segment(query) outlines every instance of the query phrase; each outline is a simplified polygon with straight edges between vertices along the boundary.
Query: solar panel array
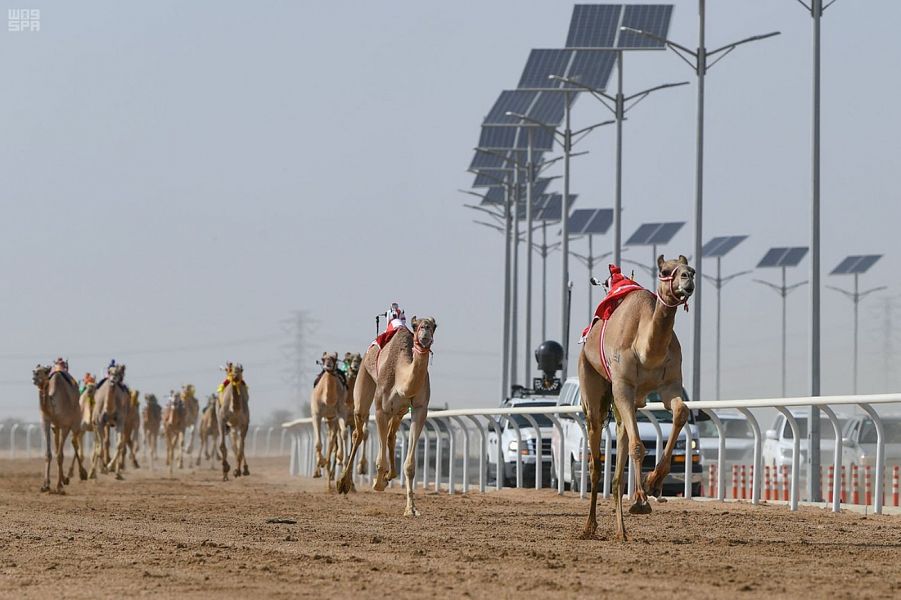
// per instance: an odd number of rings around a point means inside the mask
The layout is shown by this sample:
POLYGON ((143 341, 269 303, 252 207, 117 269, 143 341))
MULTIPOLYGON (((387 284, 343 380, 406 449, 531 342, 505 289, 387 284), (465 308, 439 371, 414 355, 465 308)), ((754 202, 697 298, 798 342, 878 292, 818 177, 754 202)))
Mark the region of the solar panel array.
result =
POLYGON ((702 248, 702 257, 723 257, 749 236, 744 235, 739 236, 733 236, 715 237, 708 241, 702 248))
POLYGON ((610 227, 613 221, 613 209, 606 209, 594 208, 592 209, 581 209, 572 212, 568 223, 570 236, 601 234, 605 233, 610 227))
MULTIPOLYGON (((486 192, 483 199, 483 204, 503 204, 507 198, 504 187, 493 187, 486 192)), ((551 178, 538 178, 533 184, 533 198, 538 198, 544 195, 551 181, 551 178)), ((521 190, 520 203, 525 202, 526 190, 526 184, 520 186, 521 190)))
POLYGON ((792 267, 797 266, 807 253, 808 247, 776 247, 770 249, 764 256, 758 264, 757 268, 778 267, 792 267))
POLYGON ((846 257, 830 274, 836 275, 845 274, 862 274, 868 270, 880 259, 882 255, 856 255, 846 257))
POLYGON ((503 187, 503 182, 497 180, 507 180, 508 177, 512 182, 512 172, 508 171, 475 170, 476 176, 472 185, 473 188, 482 188, 503 187))
POLYGON ((577 81, 592 88, 599 90, 605 90, 615 64, 616 56, 614 52, 582 51, 567 49, 532 49, 518 85, 519 90, 578 90, 579 88, 566 83, 551 79, 551 75, 560 76, 577 81))
POLYGON ((624 49, 665 49, 664 43, 630 32, 620 31, 622 26, 632 27, 665 38, 668 34, 673 5, 624 5, 598 4, 596 5, 575 5, 573 12, 566 44, 567 48, 624 49))
POLYGON ((651 245, 659 245, 668 243, 683 226, 686 222, 668 222, 666 223, 649 223, 641 225, 625 243, 624 245, 630 246, 651 245))
MULTIPOLYGON (((543 221, 560 221, 562 218, 562 194, 558 193, 543 196, 544 204, 537 213, 536 220, 543 221)), ((579 195, 575 194, 570 194, 568 200, 568 209, 572 207, 579 195)))
MULTIPOLYGON (((481 131, 478 148, 500 150, 513 149, 518 151, 525 161, 529 143, 529 134, 520 128, 483 126, 481 131)), ((532 146, 533 150, 549 151, 553 149, 554 137, 552 133, 540 128, 531 128, 532 146)))

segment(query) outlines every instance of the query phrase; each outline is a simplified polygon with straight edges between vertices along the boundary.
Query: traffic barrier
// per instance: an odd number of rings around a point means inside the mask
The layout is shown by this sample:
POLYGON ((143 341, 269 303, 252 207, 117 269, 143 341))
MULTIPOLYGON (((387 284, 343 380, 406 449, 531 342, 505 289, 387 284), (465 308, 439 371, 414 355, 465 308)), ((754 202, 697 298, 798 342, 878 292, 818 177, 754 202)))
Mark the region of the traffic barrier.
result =
POLYGON ((746 465, 742 464, 740 467, 740 498, 745 501, 746 498, 746 465))
POLYGON ((707 496, 712 498, 717 497, 716 480, 716 465, 711 463, 708 467, 708 492, 707 496))
POLYGON ((872 491, 871 470, 871 466, 866 464, 864 470, 865 492, 865 502, 867 506, 872 505, 872 491))
POLYGON ((782 465, 781 470, 782 470, 783 492, 783 496, 782 500, 786 502, 790 500, 790 488, 789 469, 787 465, 782 465))
POLYGON ((828 502, 832 503, 833 499, 834 481, 835 476, 834 469, 834 465, 829 465, 828 470, 828 492, 826 496, 828 498, 828 502))
POLYGON ((892 497, 892 505, 898 508, 901 503, 901 467, 898 465, 894 465, 893 468, 892 497))
POLYGON ((770 466, 765 464, 764 471, 764 500, 768 501, 771 500, 771 479, 770 466))
POLYGON ((851 489, 851 504, 860 504, 859 473, 859 469, 857 464, 852 464, 851 469, 851 479, 850 483, 851 489))
POLYGON ((841 465, 841 474, 840 491, 841 493, 840 502, 844 503, 848 503, 847 486, 846 465, 841 465))
POLYGON ((738 472, 739 466, 733 463, 732 468, 732 499, 738 499, 738 472))

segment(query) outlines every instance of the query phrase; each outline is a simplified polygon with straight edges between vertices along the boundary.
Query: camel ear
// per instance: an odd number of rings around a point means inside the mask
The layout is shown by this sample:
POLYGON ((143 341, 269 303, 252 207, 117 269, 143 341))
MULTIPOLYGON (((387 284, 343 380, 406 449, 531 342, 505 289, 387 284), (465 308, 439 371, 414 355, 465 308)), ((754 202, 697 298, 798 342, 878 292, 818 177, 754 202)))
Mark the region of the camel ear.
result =
POLYGON ((414 331, 418 326, 419 321, 418 318, 416 316, 413 316, 411 321, 414 331))
POLYGON ((678 258, 678 260, 680 263, 684 265, 688 265, 688 260, 684 255, 680 255, 678 258))
POLYGON ((346 352, 345 355, 344 360, 347 361, 351 360, 352 359, 352 355, 350 352, 346 352))
POLYGON ((437 323, 434 319, 432 320, 433 324, 433 332, 437 330, 437 323))
POLYGON ((662 253, 658 258, 657 261, 658 269, 661 273, 662 272, 663 266, 666 262, 662 253))

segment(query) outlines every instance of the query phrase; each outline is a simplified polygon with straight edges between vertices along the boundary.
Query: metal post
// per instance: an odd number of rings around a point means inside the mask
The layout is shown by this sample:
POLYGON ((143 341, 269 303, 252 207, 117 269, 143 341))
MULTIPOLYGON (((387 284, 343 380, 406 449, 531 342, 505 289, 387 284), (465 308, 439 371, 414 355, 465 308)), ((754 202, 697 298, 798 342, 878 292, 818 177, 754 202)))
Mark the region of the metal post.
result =
POLYGON ((786 273, 786 266, 781 267, 782 275, 782 286, 781 290, 782 296, 782 381, 782 397, 785 398, 787 393, 787 340, 787 296, 786 273))
POLYGON ((547 339, 547 258, 548 254, 547 237, 547 222, 543 220, 542 225, 542 327, 542 342, 547 339))
MULTIPOLYGON (((703 279, 702 269, 702 230, 703 208, 703 146, 704 124, 704 100, 705 78, 707 67, 707 59, 705 43, 705 0, 699 0, 699 43, 697 51, 697 69, 698 85, 697 108, 697 136, 695 223, 695 246, 694 250, 696 277, 697 282, 703 279)), ((694 312, 692 346, 693 353, 692 368, 692 400, 701 400, 701 326, 702 304, 702 285, 697 285, 692 298, 694 312)))
POLYGON ((617 92, 615 106, 616 132, 616 161, 614 215, 614 234, 613 263, 621 266, 622 228, 621 212, 622 208, 622 140, 624 113, 623 74, 623 51, 618 51, 617 56, 617 92))
POLYGON ((650 270, 649 275, 651 279, 651 285, 650 289, 656 289, 656 281, 654 275, 658 270, 657 263, 657 245, 652 243, 652 259, 650 265, 650 270))
MULTIPOLYGON (((593 257, 593 250, 592 235, 588 233, 588 248, 587 263, 589 278, 593 276, 593 270, 594 266, 593 257)), ((588 310, 587 317, 590 321, 592 317, 594 309, 593 304, 593 299, 592 295, 594 286, 589 283, 587 287, 588 291, 587 295, 588 301, 588 310)))
POLYGON ((717 271, 716 280, 717 299, 716 334, 716 399, 721 400, 721 291, 722 287, 721 266, 721 256, 717 256, 717 271))
MULTIPOLYGON (((562 319, 561 338, 564 342, 568 339, 569 322, 567 307, 569 291, 569 273, 568 269, 569 261, 569 235, 568 212, 570 192, 570 156, 572 143, 570 93, 564 91, 565 124, 563 148, 564 154, 564 188, 561 211, 561 252, 562 256, 561 287, 561 313, 562 319)), ((564 359, 560 380, 565 381, 567 376, 568 364, 564 359)))
POLYGON ((510 207, 513 200, 511 187, 507 184, 505 192, 506 200, 504 210, 505 256, 504 269, 504 289, 503 320, 502 379, 501 404, 509 392, 510 386, 509 368, 510 360, 509 354, 510 348, 510 317, 511 275, 510 271, 511 261, 511 211, 510 207))
POLYGON ((513 223, 512 240, 513 248, 512 271, 511 306, 511 333, 510 366, 510 386, 515 385, 518 379, 517 374, 518 340, 518 279, 519 237, 519 217, 518 213, 519 197, 519 170, 517 167, 514 172, 513 201, 511 209, 513 214, 513 223))
MULTIPOLYGON (((811 290, 811 366, 811 397, 820 396, 820 322, 820 294, 821 290, 820 273, 820 25, 822 13, 822 0, 811 0, 811 11, 814 21, 813 44, 813 71, 812 178, 811 234, 811 274, 810 278, 811 290)), ((808 496, 813 501, 820 501, 820 490, 820 444, 819 409, 812 405, 809 416, 808 457, 808 496)))
POLYGON ((524 383, 527 387, 531 387, 531 366, 530 353, 532 348, 531 343, 532 315, 532 260, 533 254, 532 250, 533 230, 533 186, 534 182, 533 145, 533 129, 528 126, 527 131, 528 139, 526 173, 527 180, 526 217, 526 241, 525 245, 526 263, 526 305, 524 351, 524 383))
POLYGON ((854 273, 854 283, 853 304, 854 311, 853 318, 854 320, 853 327, 853 394, 857 396, 858 390, 858 316, 860 299, 858 281, 859 273, 854 273))

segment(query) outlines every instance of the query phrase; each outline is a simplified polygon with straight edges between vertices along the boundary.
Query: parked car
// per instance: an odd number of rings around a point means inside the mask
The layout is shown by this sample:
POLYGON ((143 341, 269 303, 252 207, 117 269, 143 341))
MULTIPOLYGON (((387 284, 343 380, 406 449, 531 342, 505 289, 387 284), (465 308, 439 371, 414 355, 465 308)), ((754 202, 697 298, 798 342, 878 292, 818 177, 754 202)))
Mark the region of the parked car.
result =
MULTIPOLYGON (((520 453, 524 485, 535 486, 538 435, 529 420, 524 415, 512 415, 508 417, 501 417, 501 430, 500 443, 503 450, 503 464, 501 470, 504 486, 516 486, 516 467, 517 453, 520 453), (511 421, 512 419, 520 429, 521 442, 517 441, 516 433, 511 421)), ((531 415, 538 426, 542 445, 542 487, 549 487, 551 480, 552 457, 550 448, 551 440, 551 432, 554 428, 552 422, 545 415, 531 415)), ((488 434, 488 477, 493 478, 497 476, 498 469, 497 460, 498 435, 492 426, 488 434)), ((533 407, 538 406, 555 407, 556 401, 546 398, 510 399, 504 406, 511 407, 533 407)))
MULTIPOLYGON (((778 414, 772 428, 766 431, 766 436, 762 452, 763 464, 779 468, 792 465, 793 442, 793 432, 790 425, 784 415, 778 414)), ((807 441, 809 409, 794 409, 789 412, 797 421, 800 437, 800 465, 803 472, 806 462, 808 445, 807 441)), ((828 418, 822 416, 820 420, 821 442, 821 457, 831 456, 834 446, 834 429, 828 418)), ((843 431, 846 418, 838 416, 839 421, 843 431)))
MULTIPOLYGON (((844 428, 843 441, 843 465, 875 466, 877 438, 877 432, 875 424, 869 416, 861 415, 850 418, 844 428)), ((886 416, 881 418, 885 436, 885 463, 887 467, 886 476, 890 478, 892 466, 901 464, 901 416, 886 416)))
MULTIPOLYGON (((561 422, 564 436, 563 459, 564 484, 578 492, 581 479, 581 467, 582 429, 576 419, 577 415, 561 415, 561 422)), ((684 489, 686 450, 684 436, 677 440, 672 459, 672 471, 664 481, 663 491, 665 495, 680 495, 684 489)), ((642 472, 646 474, 651 472, 656 464, 657 440, 656 431, 649 417, 639 410, 638 419, 639 434, 646 451, 646 455, 642 464, 642 472)), ((690 415, 689 420, 691 433, 692 495, 700 495, 701 490, 702 472, 698 431, 694 415, 690 415)), ((558 404, 566 406, 580 406, 579 382, 577 377, 567 378, 561 390, 558 404)), ((672 429, 672 414, 667 410, 652 411, 660 427, 664 445, 672 429)), ((559 433, 553 431, 551 448, 556 463, 559 444, 559 433)), ((647 402, 660 402, 659 397, 655 392, 647 397, 647 402)), ((615 461, 616 441, 614 437, 611 446, 611 461, 615 461)), ((611 422, 611 434, 615 437, 615 425, 611 422)), ((602 439, 601 452, 603 461, 603 443, 602 439)))
MULTIPOLYGON (((736 411, 719 411, 715 412, 723 425, 725 441, 725 451, 724 460, 729 464, 753 464, 754 435, 753 431, 745 416, 736 411)), ((719 449, 719 436, 716 426, 712 420, 698 421, 699 440, 702 466, 717 464, 719 449)))

